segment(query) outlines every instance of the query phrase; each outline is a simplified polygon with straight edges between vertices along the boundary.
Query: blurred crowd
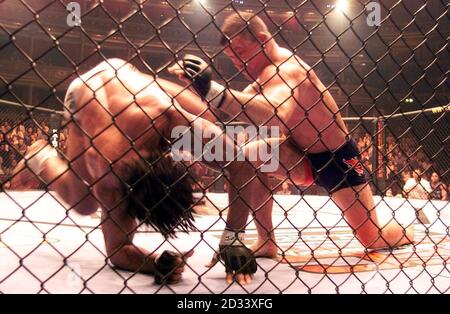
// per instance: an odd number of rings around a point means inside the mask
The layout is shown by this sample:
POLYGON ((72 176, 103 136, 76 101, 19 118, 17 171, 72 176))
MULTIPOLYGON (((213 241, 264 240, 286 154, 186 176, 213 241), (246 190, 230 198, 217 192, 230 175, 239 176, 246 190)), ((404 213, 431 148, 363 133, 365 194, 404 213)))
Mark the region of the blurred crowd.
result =
MULTIPOLYGON (((420 145, 411 138, 403 137, 397 140, 392 136, 387 136, 386 143, 386 157, 387 161, 386 172, 385 196, 390 196, 425 199, 436 199, 445 200, 449 199, 450 193, 448 185, 441 181, 439 174, 427 158, 425 153, 416 149, 420 145)), ((11 175, 13 170, 26 153, 29 146, 41 139, 51 139, 54 135, 47 121, 40 121, 39 126, 22 124, 14 125, 8 121, 0 122, 0 176, 1 182, 5 182, 11 175)), ((220 173, 197 162, 190 165, 191 172, 195 178, 193 186, 194 191, 217 192, 226 192, 228 187, 224 178, 220 178, 220 173)), ((356 142, 361 152, 362 162, 368 173, 373 173, 373 142, 370 134, 366 133, 354 136, 356 142)), ((299 194, 300 190, 288 181, 282 182, 272 182, 275 187, 274 193, 286 195, 299 194)), ((57 144, 62 152, 65 152, 68 135, 67 129, 57 131, 57 144)), ((248 136, 244 133, 244 142, 249 141, 248 136)), ((308 189, 309 193, 315 194, 314 189, 308 189)))
MULTIPOLYGON (((42 139, 49 140, 53 135, 48 123, 45 121, 40 122, 39 126, 33 125, 18 124, 13 126, 10 122, 6 121, 0 123, 0 178, 5 178, 9 177, 16 166, 26 153, 29 146, 42 139)), ((67 131, 68 130, 64 129, 57 133, 59 149, 64 152, 66 151, 67 131)))
MULTIPOLYGON (((386 167, 386 181, 385 196, 391 196, 422 199, 448 200, 450 195, 450 187, 446 183, 442 181, 438 172, 425 153, 419 149, 420 143, 407 135, 397 139, 391 135, 386 136, 386 158, 387 162, 386 167)), ((364 166, 369 173, 373 173, 373 144, 371 135, 367 133, 354 137, 361 154, 364 166)))

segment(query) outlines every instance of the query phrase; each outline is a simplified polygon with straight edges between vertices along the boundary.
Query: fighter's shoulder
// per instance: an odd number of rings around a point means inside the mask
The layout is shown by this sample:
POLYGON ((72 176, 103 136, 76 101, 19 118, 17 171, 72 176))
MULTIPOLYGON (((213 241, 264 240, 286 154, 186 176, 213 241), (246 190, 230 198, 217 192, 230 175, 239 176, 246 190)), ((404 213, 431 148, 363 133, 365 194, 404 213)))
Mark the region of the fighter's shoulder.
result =
POLYGON ((283 71, 285 73, 288 75, 293 76, 297 78, 300 77, 304 77, 309 75, 313 73, 313 69, 301 59, 297 56, 296 55, 292 55, 291 57, 284 62, 282 64, 280 67, 283 71))
POLYGON ((125 74, 129 72, 139 72, 137 68, 130 63, 125 60, 117 58, 110 58, 112 59, 107 59, 102 62, 98 64, 93 68, 81 75, 79 79, 86 84, 93 80, 95 78, 109 78, 113 76, 118 76, 122 74, 125 74))
POLYGON ((265 68, 262 73, 262 77, 268 78, 279 77, 285 80, 303 80, 309 73, 313 71, 309 66, 300 59, 293 56, 292 57, 284 59, 278 63, 270 65, 265 68))

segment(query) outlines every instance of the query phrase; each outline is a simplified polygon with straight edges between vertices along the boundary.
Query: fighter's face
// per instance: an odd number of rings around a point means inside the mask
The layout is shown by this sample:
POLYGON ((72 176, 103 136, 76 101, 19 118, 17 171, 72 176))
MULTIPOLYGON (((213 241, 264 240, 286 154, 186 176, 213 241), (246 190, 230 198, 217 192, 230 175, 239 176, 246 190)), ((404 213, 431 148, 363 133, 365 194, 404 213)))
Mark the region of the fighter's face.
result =
POLYGON ((230 45, 224 49, 224 53, 230 58, 234 65, 239 71, 243 70, 243 74, 250 79, 255 79, 261 73, 262 64, 260 59, 260 55, 263 55, 261 45, 255 40, 251 40, 244 36, 235 36, 231 41, 230 45))

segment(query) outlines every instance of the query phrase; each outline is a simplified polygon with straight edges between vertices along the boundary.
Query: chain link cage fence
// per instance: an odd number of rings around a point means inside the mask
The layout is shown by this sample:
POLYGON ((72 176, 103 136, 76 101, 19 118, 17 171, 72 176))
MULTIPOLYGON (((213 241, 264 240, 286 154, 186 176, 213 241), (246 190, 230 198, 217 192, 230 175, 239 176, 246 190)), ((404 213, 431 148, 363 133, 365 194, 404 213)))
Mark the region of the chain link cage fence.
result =
MULTIPOLYGON (((449 112, 448 3, 444 1, 388 1, 214 0, 120 1, 0 0, 0 174, 2 190, 0 201, 0 292, 147 292, 139 281, 154 272, 155 253, 167 248, 181 255, 188 246, 196 249, 193 257, 186 261, 185 271, 191 273, 187 286, 180 290, 169 282, 173 272, 162 278, 163 285, 150 286, 153 293, 237 292, 226 285, 222 259, 216 274, 197 265, 212 257, 232 206, 248 209, 252 216, 240 226, 251 230, 259 224, 264 206, 273 207, 274 225, 264 232, 275 234, 278 255, 268 267, 266 259, 256 259, 259 269, 253 286, 236 283, 243 293, 277 292, 345 292, 350 281, 354 293, 368 293, 368 279, 376 282, 379 293, 448 293, 448 254, 449 194, 449 112), (370 214, 356 225, 347 215, 356 203, 368 205, 356 191, 347 206, 317 179, 309 184, 295 178, 295 171, 287 170, 282 177, 270 173, 262 180, 261 165, 252 164, 251 179, 238 185, 242 169, 231 163, 207 163, 191 156, 182 168, 174 163, 159 165, 168 151, 164 126, 172 129, 137 104, 140 92, 130 90, 134 77, 122 82, 119 71, 131 64, 134 75, 156 78, 158 87, 175 104, 175 100, 184 108, 185 97, 203 109, 191 111, 190 129, 200 116, 224 131, 228 125, 241 127, 275 125, 281 129, 282 143, 296 142, 288 159, 280 155, 281 169, 293 169, 282 163, 296 158, 307 164, 309 154, 323 152, 325 148, 314 150, 314 145, 323 143, 328 126, 304 126, 314 118, 314 108, 325 108, 327 94, 335 100, 339 112, 320 111, 322 116, 331 116, 330 125, 342 117, 348 138, 353 138, 362 158, 349 168, 357 170, 362 166, 376 206, 387 207, 387 222, 401 226, 404 237, 411 226, 416 228, 414 243, 402 251, 402 240, 384 240, 385 251, 373 253, 363 234, 371 231, 363 225, 373 221, 370 214), (267 25, 269 37, 262 40, 250 30, 253 53, 266 61, 272 60, 268 46, 274 41, 309 65, 300 67, 308 76, 314 72, 323 88, 310 108, 280 119, 278 107, 295 99, 297 108, 304 108, 305 98, 294 96, 281 103, 273 103, 272 81, 253 74, 256 56, 241 58, 248 46, 236 46, 243 29, 230 37, 223 30, 224 19, 236 13, 248 28, 257 16, 267 25), (209 101, 199 98, 192 82, 186 83, 167 71, 187 54, 199 56, 209 64, 215 80, 233 91, 244 90, 251 84, 259 91, 246 101, 230 92, 243 111, 237 113, 211 109, 209 101), (131 102, 117 111, 104 94, 113 93, 106 82, 94 88, 87 83, 92 77, 81 76, 101 64, 110 65, 118 60, 124 63, 113 71, 131 102), (29 167, 46 142, 58 151, 58 163, 47 168, 67 167, 54 178, 29 167), (162 171, 156 183, 137 202, 133 193, 136 183, 148 177, 148 170, 134 171, 139 163, 127 164, 131 152, 153 171, 162 171), (70 84, 78 77, 93 96, 74 110, 66 96, 70 84), (167 221, 150 220, 151 212, 167 199, 172 208, 182 207, 185 221, 162 215, 167 221), (160 236, 160 230, 170 234, 175 226, 171 219, 192 232, 194 240, 180 246, 169 237, 160 236), (262 119, 250 117, 253 99, 262 95, 269 106, 262 119), (151 151, 165 151, 153 160, 139 148, 147 140, 151 151), (114 213, 125 202, 147 210, 126 212, 114 213), (139 118, 123 121, 121 115, 132 106, 139 118), (331 207, 337 210, 331 223, 320 221, 331 207), (360 253, 345 254, 349 242, 356 243, 360 253), (190 184, 194 199, 177 185, 190 184), (131 252, 128 260, 116 258, 125 248, 131 252), (191 209, 197 219, 194 227, 189 223, 191 209), (100 210, 82 209, 93 201, 100 210), (143 199, 151 199, 153 208, 146 208, 143 199), (123 234, 124 240, 116 240, 112 232, 123 234), (300 123, 293 125, 296 115, 303 116, 300 123), (223 277, 219 284, 207 277, 223 277), (119 182, 123 190, 107 183, 119 182), (117 136, 121 141, 104 144, 117 136), (281 276, 276 267, 286 266, 281 276), (403 219, 412 211, 413 220, 403 219), (118 283, 112 291, 104 287, 118 283), (195 259, 202 249, 203 257, 195 259)), ((280 84, 294 93, 303 82, 293 84, 283 78, 280 84)), ((378 229, 376 242, 383 238, 385 225, 374 222, 378 229)), ((262 140, 259 136, 246 135, 243 144, 262 140)), ((246 243, 249 247, 258 236, 249 230, 246 243)), ((271 64, 278 74, 285 71, 282 63, 271 64)), ((339 154, 335 145, 330 161, 339 154)), ((313 169, 315 175, 324 169, 313 169)))

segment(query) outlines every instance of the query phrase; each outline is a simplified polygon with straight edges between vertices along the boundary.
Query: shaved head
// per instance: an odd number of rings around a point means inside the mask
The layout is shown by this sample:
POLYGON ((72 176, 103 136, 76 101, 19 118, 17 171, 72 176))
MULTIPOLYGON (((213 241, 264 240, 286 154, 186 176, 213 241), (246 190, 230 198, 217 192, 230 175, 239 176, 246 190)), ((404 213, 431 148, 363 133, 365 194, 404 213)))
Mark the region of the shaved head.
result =
POLYGON ((257 41, 257 34, 262 32, 270 34, 267 26, 261 18, 251 13, 243 12, 235 12, 237 13, 230 14, 225 20, 221 28, 222 33, 222 37, 220 43, 224 46, 228 44, 230 39, 232 39, 236 36, 244 36, 248 39, 253 41, 257 41))

